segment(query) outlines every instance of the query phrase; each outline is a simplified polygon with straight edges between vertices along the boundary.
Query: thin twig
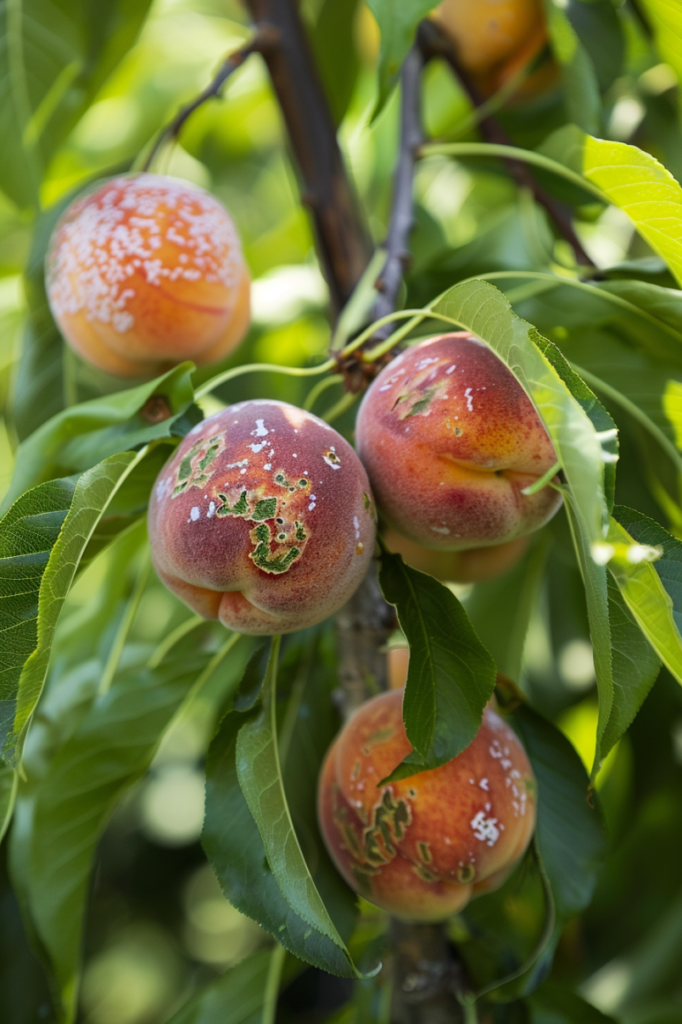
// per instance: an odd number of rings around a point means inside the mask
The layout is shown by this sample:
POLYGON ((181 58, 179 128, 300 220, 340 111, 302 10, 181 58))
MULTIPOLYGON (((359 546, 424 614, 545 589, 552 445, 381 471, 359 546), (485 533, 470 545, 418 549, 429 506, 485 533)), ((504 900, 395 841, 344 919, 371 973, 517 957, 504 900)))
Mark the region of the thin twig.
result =
MULTIPOLYGON (((505 158, 505 163, 512 178, 521 187, 529 190, 537 203, 546 210, 559 232, 573 249, 577 263, 586 266, 595 267, 594 262, 584 249, 574 229, 570 215, 565 206, 553 198, 537 181, 527 165, 518 160, 505 158)), ((427 19, 420 24, 417 39, 425 59, 438 56, 449 64, 468 96, 475 109, 483 107, 484 100, 461 65, 452 42, 446 32, 434 21, 427 19)), ((489 114, 480 119, 478 126, 482 136, 486 141, 504 145, 512 145, 511 140, 495 117, 489 114)))
MULTIPOLYGON (((401 119, 399 153, 394 179, 394 187, 389 227, 386 242, 387 255, 385 263, 375 285, 379 293, 373 312, 373 320, 394 312, 404 272, 409 265, 410 257, 408 246, 409 237, 414 225, 413 200, 414 171, 419 149, 424 138, 421 121, 421 78, 424 62, 423 55, 417 47, 413 47, 406 58, 401 74, 401 119)), ((381 340, 393 329, 387 324, 376 333, 375 340, 381 340)))
POLYGON ((262 52, 276 43, 276 31, 269 26, 262 26, 256 33, 250 42, 228 56, 211 82, 192 102, 181 108, 171 122, 161 131, 154 144, 141 169, 145 172, 149 170, 162 147, 169 141, 177 139, 185 123, 194 112, 210 99, 219 97, 222 88, 227 80, 245 61, 253 53, 262 52))

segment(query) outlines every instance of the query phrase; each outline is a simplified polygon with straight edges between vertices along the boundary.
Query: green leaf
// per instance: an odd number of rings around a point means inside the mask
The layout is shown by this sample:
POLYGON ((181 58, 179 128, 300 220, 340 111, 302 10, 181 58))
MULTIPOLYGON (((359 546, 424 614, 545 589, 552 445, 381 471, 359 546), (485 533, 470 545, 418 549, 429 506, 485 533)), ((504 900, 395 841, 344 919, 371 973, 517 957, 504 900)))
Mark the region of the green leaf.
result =
POLYGON ((604 488, 609 511, 613 506, 615 487, 616 463, 618 459, 618 440, 616 424, 587 385, 564 358, 558 348, 544 338, 536 334, 533 338, 534 342, 562 379, 589 418, 601 443, 604 466, 604 488))
POLYGON ((344 976, 353 976, 357 974, 347 949, 321 898, 304 857, 292 820, 284 788, 279 756, 276 715, 276 691, 279 642, 276 638, 272 644, 264 685, 264 697, 262 711, 244 723, 237 736, 236 749, 236 769, 240 786, 261 836, 269 866, 282 894, 293 911, 308 927, 333 944, 346 960, 344 976))
MULTIPOLYGON (((52 491, 42 487, 36 488, 20 499, 7 515, 12 516, 15 508, 20 510, 24 535, 22 543, 36 546, 35 526, 41 524, 22 521, 32 513, 40 517, 45 511, 45 493, 63 502, 59 508, 50 508, 45 544, 52 541, 48 560, 39 580, 34 571, 29 574, 30 584, 27 613, 35 624, 25 627, 20 634, 20 655, 22 664, 14 657, 10 687, 4 692, 4 700, 15 702, 16 709, 11 717, 7 716, 3 724, 4 756, 9 759, 15 756, 14 748, 33 711, 41 692, 47 670, 53 636, 63 603, 73 581, 81 559, 102 516, 125 479, 146 454, 126 452, 111 457, 83 474, 76 484, 66 516, 62 494, 55 489, 57 482, 51 484, 52 491), (35 590, 39 582, 37 618, 35 623, 35 590), (24 659, 28 646, 33 646, 31 653, 24 659), (62 526, 53 540, 58 524, 62 526)), ((48 548, 36 552, 36 560, 43 563, 48 548)), ((69 486, 66 481, 60 481, 62 488, 69 486)))
POLYGON ((652 563, 672 603, 672 614, 678 630, 682 633, 682 543, 652 519, 634 510, 618 504, 614 509, 614 516, 617 521, 638 544, 648 545, 662 549, 662 555, 652 563))
POLYGON ((16 771, 4 765, 0 767, 0 843, 4 837, 12 817, 16 797, 18 777, 16 771))
POLYGON ((660 54, 663 61, 669 64, 675 71, 678 81, 682 81, 682 10, 679 5, 672 0, 642 0, 643 7, 651 23, 654 33, 656 48, 660 54))
POLYGON ((0 51, 0 135, 6 155, 0 163, 0 187, 20 206, 39 206, 39 191, 44 171, 50 159, 87 108, 106 78, 134 42, 149 7, 149 0, 112 0, 104 6, 93 0, 63 0, 58 4, 42 0, 9 1, 0 7, 0 37, 4 41, 0 51))
POLYGON ((324 0, 315 24, 309 36, 324 89, 335 123, 340 124, 350 104, 360 65, 359 57, 356 49, 354 27, 359 0, 324 0))
POLYGON ((535 403, 552 440, 585 533, 592 540, 601 540, 607 519, 607 512, 604 488, 604 457, 598 432, 582 405, 584 397, 575 398, 554 365, 566 366, 559 354, 548 357, 549 345, 533 328, 514 313, 506 297, 489 283, 475 280, 456 285, 442 296, 433 306, 433 310, 480 337, 502 360, 514 374, 535 403))
POLYGON ((548 547, 548 535, 542 532, 519 563, 500 577, 476 584, 470 597, 465 603, 466 610, 477 635, 494 659, 499 673, 516 682, 520 680, 524 648, 532 611, 536 604, 545 572, 548 547))
POLYGON ((202 842, 225 895, 233 906, 256 921, 290 952, 306 962, 337 975, 351 977, 355 974, 344 947, 316 930, 295 913, 283 895, 267 860, 263 840, 239 784, 236 763, 237 738, 242 727, 256 717, 254 712, 243 714, 232 712, 225 716, 209 748, 206 764, 206 809, 202 842))
POLYGON ((558 0, 546 0, 545 6, 548 26, 553 52, 561 67, 567 109, 569 118, 587 132, 595 132, 599 130, 601 119, 601 106, 597 76, 594 64, 572 24, 565 10, 566 5, 558 0))
POLYGON ((12 726, 16 709, 16 697, 23 667, 36 647, 38 634, 38 605, 40 590, 51 552, 73 501, 75 481, 68 479, 48 482, 24 494, 10 509, 0 521, 0 655, 0 735, 4 738, 12 726))
MULTIPOLYGON (((641 541, 636 543, 626 528, 620 523, 620 517, 612 519, 606 542, 613 550, 607 566, 617 584, 629 610, 658 656, 678 682, 682 683, 682 639, 674 613, 673 601, 641 541)), ((674 539, 661 527, 656 530, 647 524, 646 517, 641 517, 639 532, 659 536, 659 542, 666 540, 668 551, 667 566, 673 566, 673 580, 676 557, 682 549, 682 544, 674 539)), ((628 509, 623 509, 621 514, 626 520, 630 519, 636 523, 639 517, 628 509)), ((651 554, 655 559, 657 554, 654 550, 651 554)))
POLYGON ((400 555, 394 555, 384 549, 381 556, 380 583, 385 599, 396 607, 400 624, 410 644, 409 668, 403 703, 403 715, 408 738, 414 749, 390 777, 403 778, 422 770, 436 767, 451 760, 471 743, 480 728, 483 710, 494 689, 496 673, 494 662, 478 638, 463 607, 451 591, 435 579, 406 565, 400 555))
POLYGON ((398 78, 402 64, 414 40, 416 29, 419 23, 434 6, 432 0, 401 0, 400 4, 389 0, 368 0, 368 5, 377 20, 381 34, 381 41, 378 72, 379 84, 379 92, 373 117, 376 117, 383 108, 398 78))
POLYGON ((598 871, 606 844, 601 816, 588 802, 588 778, 579 756, 570 743, 558 729, 527 706, 521 705, 510 718, 520 736, 531 762, 538 786, 536 838, 543 864, 551 885, 558 917, 564 921, 584 910, 589 905, 596 882, 598 871))
POLYGON ((15 471, 10 490, 3 501, 5 506, 30 487, 47 479, 70 475, 90 468, 113 454, 143 446, 151 441, 176 435, 182 436, 201 416, 194 406, 187 417, 193 398, 191 379, 193 364, 186 362, 154 380, 134 388, 98 398, 67 408, 42 426, 20 445, 16 453, 15 471), (158 421, 158 416, 166 413, 167 417, 158 421))
MULTIPOLYGON (((63 735, 62 717, 71 715, 71 707, 64 700, 62 683, 48 691, 26 745, 27 780, 20 785, 10 847, 11 871, 24 911, 50 976, 60 1021, 71 1022, 75 1015, 85 909, 94 854, 101 833, 120 796, 147 770, 161 736, 190 692, 196 692, 216 670, 230 641, 216 654, 198 653, 191 636, 180 649, 176 648, 154 669, 133 669, 119 672, 108 691, 81 710, 77 723, 63 735)), ((244 658, 236 653, 222 671, 224 689, 237 683, 244 658)))
POLYGON ((257 952, 230 969, 186 1004, 169 1020, 167 1024, 262 1024, 267 991, 267 984, 273 958, 278 955, 278 947, 257 952))

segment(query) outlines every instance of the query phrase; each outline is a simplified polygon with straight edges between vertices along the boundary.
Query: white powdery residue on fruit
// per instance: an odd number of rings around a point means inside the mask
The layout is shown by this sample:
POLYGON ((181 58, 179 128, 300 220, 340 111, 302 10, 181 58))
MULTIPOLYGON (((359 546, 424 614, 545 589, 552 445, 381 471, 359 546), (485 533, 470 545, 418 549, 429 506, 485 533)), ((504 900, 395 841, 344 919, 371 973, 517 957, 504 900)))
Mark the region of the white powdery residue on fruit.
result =
POLYGON ((335 463, 331 461, 331 460, 328 456, 324 455, 323 457, 323 461, 334 470, 340 470, 341 466, 340 462, 335 463))
POLYGON ((115 178, 96 193, 73 205, 58 226, 48 257, 47 287, 51 306, 56 316, 84 314, 87 320, 110 324, 119 333, 127 333, 136 321, 128 303, 137 292, 120 287, 136 270, 149 287, 157 287, 166 281, 205 279, 233 291, 244 271, 239 239, 230 217, 214 197, 185 183, 159 176, 144 174, 136 178, 115 178), (160 259, 164 238, 167 244, 160 259))
POLYGON ((197 506, 191 507, 190 516, 191 521, 197 521, 200 517, 200 508, 197 506))
POLYGON ((489 791, 489 782, 488 778, 485 777, 480 780, 478 785, 482 789, 486 791, 489 791))
POLYGON ((155 492, 157 501, 161 501, 169 492, 172 488, 171 481, 167 479, 157 481, 155 492))
POLYGON ((477 839, 485 842, 489 847, 493 847, 499 836, 500 833, 497 825, 498 818, 487 818, 484 811, 479 811, 469 823, 477 839))
POLYGON ((248 466, 249 462, 248 458, 232 463, 226 465, 224 468, 227 469, 239 468, 248 466))
POLYGON ((212 499, 209 503, 207 514, 207 518, 211 519, 214 515, 216 510, 216 503, 212 499))
POLYGON ((444 535, 448 535, 450 532, 449 528, 444 525, 439 527, 431 524, 430 529, 435 532, 444 535))
POLYGON ((308 506, 308 511, 312 511, 316 507, 316 503, 317 499, 315 494, 311 494, 310 497, 310 502, 308 506))
POLYGON ((429 357, 419 360, 416 364, 417 369, 422 370, 431 365, 439 362, 439 359, 436 357, 429 357))
POLYGON ((451 364, 453 365, 449 366, 447 370, 445 371, 446 375, 450 375, 454 372, 456 368, 456 364, 451 364))
POLYGON ((266 471, 270 471, 272 468, 272 464, 270 463, 266 463, 265 465, 264 463, 263 469, 266 471))
POLYGON ((256 426, 255 430, 251 431, 251 436, 259 437, 263 437, 267 436, 271 432, 264 426, 264 419, 256 419, 256 426))
POLYGON ((355 539, 359 541, 360 535, 360 528, 359 521, 357 515, 353 515, 353 522, 355 533, 355 539))
POLYGON ((267 442, 263 442, 259 443, 252 443, 247 446, 251 449, 254 454, 258 454, 266 446, 267 442))
POLYGON ((469 412, 473 412, 473 408, 472 391, 471 387, 467 387, 465 390, 464 395, 466 399, 467 409, 469 412))

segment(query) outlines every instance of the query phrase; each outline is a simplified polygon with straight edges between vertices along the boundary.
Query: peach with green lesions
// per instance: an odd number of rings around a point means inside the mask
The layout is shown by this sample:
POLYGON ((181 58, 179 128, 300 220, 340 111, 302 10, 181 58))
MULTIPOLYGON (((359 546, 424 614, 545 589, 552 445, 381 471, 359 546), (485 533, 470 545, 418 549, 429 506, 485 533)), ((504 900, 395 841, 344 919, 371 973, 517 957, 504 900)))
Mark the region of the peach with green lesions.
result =
POLYGON ((392 527, 417 544, 443 551, 461 551, 509 542, 532 532, 548 521, 561 505, 561 495, 548 484, 532 495, 523 491, 548 472, 557 461, 553 445, 535 408, 518 381, 491 349, 469 333, 460 332, 426 340, 400 354, 377 375, 362 401, 356 424, 357 449, 367 470, 379 509, 392 527))
POLYGON ((190 183, 143 172, 117 177, 75 200, 62 215, 51 238, 46 261, 46 287, 51 310, 66 340, 84 359, 100 369, 119 376, 151 377, 188 358, 200 365, 218 361, 235 348, 247 330, 250 318, 250 279, 234 224, 218 199, 190 183))
POLYGON ((187 436, 158 476, 151 498, 148 521, 153 562, 160 579, 194 611, 241 633, 269 635, 291 632, 319 622, 337 610, 360 584, 374 551, 375 511, 367 475, 354 450, 333 428, 310 413, 279 401, 253 400, 232 405, 198 424, 187 436))
MULTIPOLYGON (((498 90, 539 55, 548 42, 547 27, 542 0, 444 0, 432 14, 452 40, 459 64, 482 94, 488 96, 498 90)), ((517 91, 516 98, 530 98, 552 85, 557 77, 557 66, 553 60, 547 60, 530 74, 517 91)))
POLYGON ((403 690, 392 690, 368 701, 350 718, 328 752, 319 778, 318 813, 321 830, 331 857, 348 884, 364 898, 403 920, 438 921, 460 911, 472 897, 498 887, 508 877, 530 842, 535 825, 536 783, 527 757, 516 735, 496 712, 487 706, 477 738, 457 757, 441 767, 383 786, 379 784, 411 750, 401 717, 403 690))

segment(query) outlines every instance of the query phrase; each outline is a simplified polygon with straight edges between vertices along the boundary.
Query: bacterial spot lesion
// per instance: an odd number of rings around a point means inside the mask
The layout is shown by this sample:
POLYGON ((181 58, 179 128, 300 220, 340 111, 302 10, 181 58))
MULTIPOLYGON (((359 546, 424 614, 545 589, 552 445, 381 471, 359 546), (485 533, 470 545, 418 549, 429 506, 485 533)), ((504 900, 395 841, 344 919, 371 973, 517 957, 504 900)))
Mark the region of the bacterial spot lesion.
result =
POLYGON ((215 462, 218 456, 224 447, 224 437, 220 435, 215 435, 207 439, 203 438, 198 440, 190 447, 181 460, 176 477, 176 482, 171 497, 174 498, 186 491, 191 487, 202 487, 206 485, 216 471, 215 462))

